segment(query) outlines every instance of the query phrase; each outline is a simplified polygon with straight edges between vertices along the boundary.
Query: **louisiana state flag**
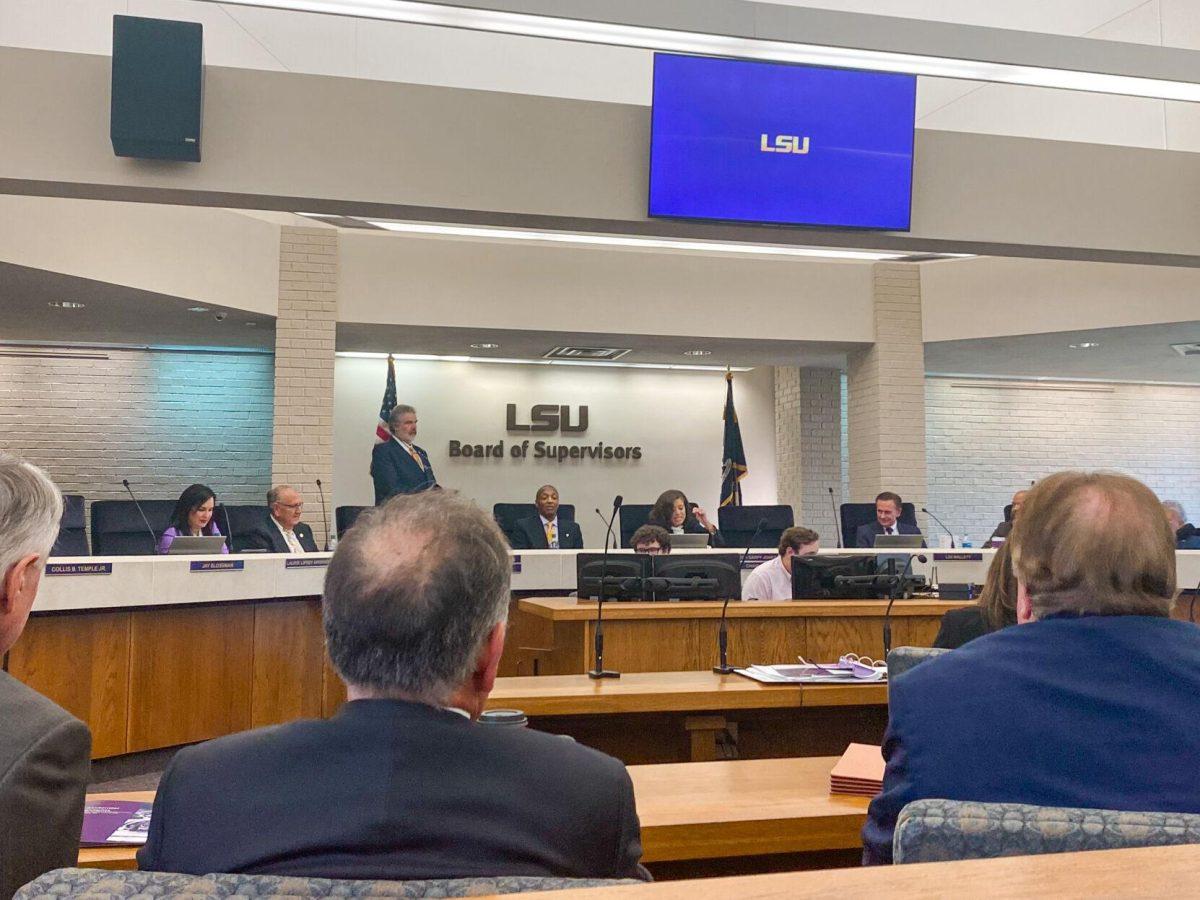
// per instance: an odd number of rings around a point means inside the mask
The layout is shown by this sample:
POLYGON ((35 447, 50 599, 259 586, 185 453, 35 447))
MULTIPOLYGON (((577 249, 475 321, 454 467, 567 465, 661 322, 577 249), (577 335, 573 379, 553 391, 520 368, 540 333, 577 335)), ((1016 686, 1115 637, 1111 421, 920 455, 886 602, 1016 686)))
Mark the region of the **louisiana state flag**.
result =
POLYGON ((727 372, 725 377, 727 382, 727 396, 724 411, 724 443, 722 467, 722 481, 720 495, 720 506, 740 506, 742 502, 740 481, 748 472, 739 424, 734 406, 732 382, 732 372, 727 372))

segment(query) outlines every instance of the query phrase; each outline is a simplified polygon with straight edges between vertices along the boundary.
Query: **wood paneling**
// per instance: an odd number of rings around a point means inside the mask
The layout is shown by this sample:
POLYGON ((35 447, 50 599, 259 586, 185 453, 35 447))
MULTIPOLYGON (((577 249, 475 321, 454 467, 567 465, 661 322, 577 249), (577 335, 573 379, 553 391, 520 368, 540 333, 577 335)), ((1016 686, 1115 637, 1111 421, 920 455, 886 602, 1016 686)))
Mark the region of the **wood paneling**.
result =
POLYGON ((255 609, 249 605, 143 610, 132 615, 130 655, 130 706, 128 750, 132 752, 193 742, 244 730, 251 725, 251 695, 255 609))
POLYGON ((49 698, 88 724, 93 734, 93 759, 127 753, 130 623, 130 613, 104 613, 34 616, 29 621, 22 635, 10 652, 9 673, 49 698))
POLYGON ((260 604, 254 608, 253 672, 251 724, 256 727, 307 717, 318 717, 322 714, 324 649, 319 600, 298 600, 260 604))

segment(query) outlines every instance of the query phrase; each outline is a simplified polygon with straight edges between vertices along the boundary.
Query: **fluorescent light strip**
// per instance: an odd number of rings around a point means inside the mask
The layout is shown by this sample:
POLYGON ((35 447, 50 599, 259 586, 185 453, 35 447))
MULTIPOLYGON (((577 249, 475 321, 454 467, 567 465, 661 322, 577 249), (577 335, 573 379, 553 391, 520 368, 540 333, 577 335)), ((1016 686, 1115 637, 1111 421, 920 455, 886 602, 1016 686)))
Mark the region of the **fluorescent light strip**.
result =
POLYGON ((779 245, 741 244, 733 242, 705 242, 629 236, 585 234, 577 233, 395 222, 386 220, 364 220, 380 228, 395 232, 429 235, 551 242, 613 247, 682 250, 750 255, 763 255, 876 261, 901 259, 911 253, 790 247, 779 245))
POLYGON ((579 42, 728 57, 855 68, 929 76, 1195 102, 1200 100, 1200 84, 1152 78, 908 54, 886 51, 836 47, 753 39, 525 14, 458 8, 404 0, 219 0, 227 4, 329 14, 579 42))
MULTIPOLYGON (((605 361, 528 359, 447 355, 392 353, 392 359, 410 361, 429 361, 508 364, 513 365, 533 365, 622 368, 662 370, 705 371, 726 372, 727 366, 709 365, 638 363, 628 363, 605 361)), ((335 356, 347 358, 376 359, 386 359, 389 354, 381 352, 349 351, 338 351, 335 356)), ((728 367, 729 371, 738 372, 751 371, 752 367, 734 367, 728 367)))

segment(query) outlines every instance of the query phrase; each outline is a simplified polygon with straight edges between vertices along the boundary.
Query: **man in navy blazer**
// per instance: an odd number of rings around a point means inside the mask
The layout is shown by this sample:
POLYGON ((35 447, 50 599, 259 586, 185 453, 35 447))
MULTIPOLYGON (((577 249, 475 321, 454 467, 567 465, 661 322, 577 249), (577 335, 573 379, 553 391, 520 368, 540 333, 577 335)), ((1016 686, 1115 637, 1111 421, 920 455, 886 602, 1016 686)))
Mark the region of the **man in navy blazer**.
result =
POLYGON ((855 547, 870 548, 875 547, 875 537, 882 534, 890 535, 894 534, 919 535, 923 532, 915 525, 899 521, 903 504, 902 498, 897 493, 885 491, 879 494, 875 500, 876 514, 876 521, 860 526, 856 532, 855 547))
POLYGON ((414 407, 398 403, 393 409, 389 417, 389 430, 392 436, 388 441, 378 444, 373 448, 370 472, 374 482, 376 506, 398 494, 408 494, 420 492, 438 486, 426 451, 413 443, 417 433, 417 417, 414 407))
POLYGON ((872 801, 863 834, 865 863, 890 863, 896 817, 909 801, 925 798, 1124 810, 1200 813, 1200 628, 1168 617, 1176 590, 1174 540, 1154 493, 1133 478, 1109 473, 1062 472, 1044 479, 1031 490, 1010 537, 1017 588, 1018 625, 991 633, 901 675, 889 687, 889 724, 882 749, 887 763, 882 793, 872 801))
POLYGON ((512 549, 583 549, 583 541, 580 526, 573 521, 564 521, 559 516, 559 495, 556 487, 548 484, 540 487, 535 497, 535 505, 539 514, 518 520, 513 524, 512 549))

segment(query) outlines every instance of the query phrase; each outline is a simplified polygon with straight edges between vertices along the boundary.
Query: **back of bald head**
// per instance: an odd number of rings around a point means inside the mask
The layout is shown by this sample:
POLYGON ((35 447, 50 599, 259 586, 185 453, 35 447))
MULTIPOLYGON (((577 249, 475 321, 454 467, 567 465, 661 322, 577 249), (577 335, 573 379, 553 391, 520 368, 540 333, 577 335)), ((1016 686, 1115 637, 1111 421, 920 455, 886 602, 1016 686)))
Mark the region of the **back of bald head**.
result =
POLYGON ((1155 494, 1141 482, 1127 476, 1108 472, 1064 471, 1040 480, 1029 492, 1010 536, 1014 570, 1029 596, 1034 618, 1043 618, 1054 613, 1168 616, 1176 593, 1175 542, 1155 494))

